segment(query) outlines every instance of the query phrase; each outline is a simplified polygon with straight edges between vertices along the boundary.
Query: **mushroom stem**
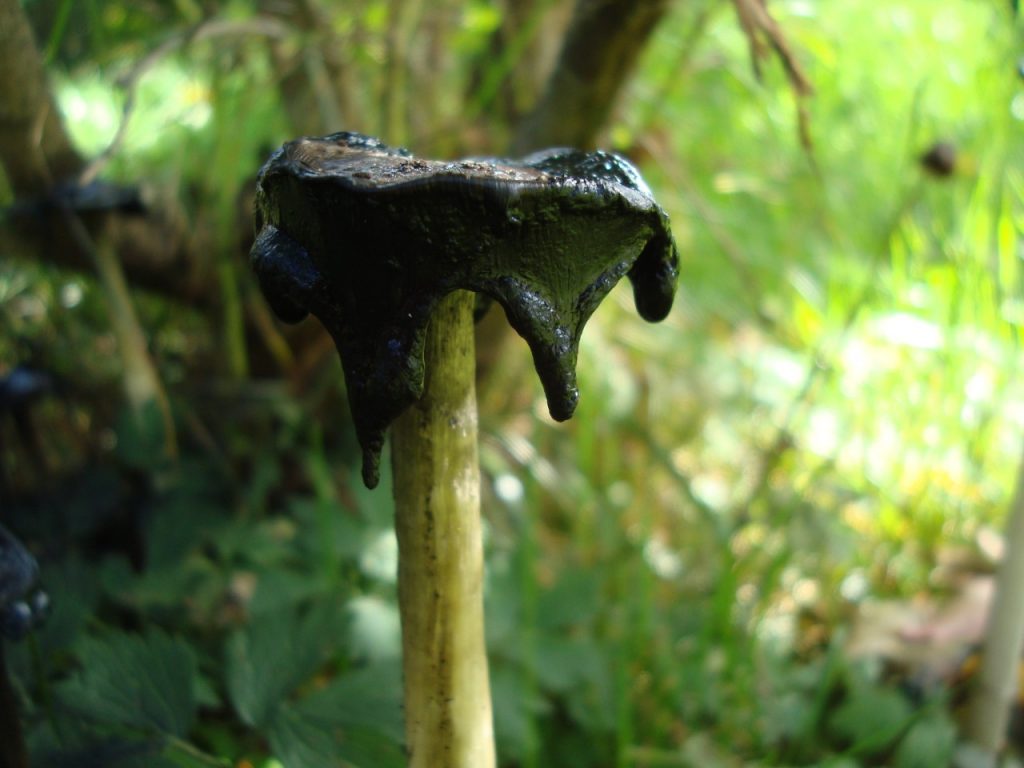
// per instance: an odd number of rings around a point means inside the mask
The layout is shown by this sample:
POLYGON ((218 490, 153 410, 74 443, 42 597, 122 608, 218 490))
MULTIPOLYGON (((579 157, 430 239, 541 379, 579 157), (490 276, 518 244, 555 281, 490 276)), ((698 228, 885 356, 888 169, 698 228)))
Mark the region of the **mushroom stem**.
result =
POLYGON ((399 598, 402 623, 406 732, 410 768, 494 768, 495 756, 483 613, 483 552, 481 531, 473 329, 474 294, 460 289, 442 298, 430 318, 425 345, 425 385, 422 397, 393 423, 392 458, 399 553, 399 598))

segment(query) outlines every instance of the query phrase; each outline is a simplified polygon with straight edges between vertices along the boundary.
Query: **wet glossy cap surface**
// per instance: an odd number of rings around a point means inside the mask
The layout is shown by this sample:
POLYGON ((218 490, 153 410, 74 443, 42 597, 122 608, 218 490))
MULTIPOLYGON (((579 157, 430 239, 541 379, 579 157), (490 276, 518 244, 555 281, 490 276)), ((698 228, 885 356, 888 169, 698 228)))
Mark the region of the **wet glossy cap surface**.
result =
POLYGON ((15 640, 21 639, 45 614, 48 600, 44 592, 33 591, 39 575, 37 562, 20 541, 5 528, 0 525, 0 638, 15 640))
POLYGON ((646 320, 661 321, 671 309, 678 271, 678 257, 667 218, 631 163, 611 153, 554 149, 534 154, 522 160, 476 159, 449 162, 424 160, 360 134, 341 133, 287 142, 260 171, 257 193, 257 238, 250 256, 268 302, 283 321, 297 322, 312 312, 332 335, 341 356, 355 426, 364 454, 363 480, 371 487, 377 483, 379 459, 387 426, 423 392, 423 337, 433 306, 456 288, 477 291, 501 303, 512 326, 528 343, 554 419, 570 418, 578 401, 575 370, 580 334, 598 304, 624 275, 632 280, 637 309, 646 320))

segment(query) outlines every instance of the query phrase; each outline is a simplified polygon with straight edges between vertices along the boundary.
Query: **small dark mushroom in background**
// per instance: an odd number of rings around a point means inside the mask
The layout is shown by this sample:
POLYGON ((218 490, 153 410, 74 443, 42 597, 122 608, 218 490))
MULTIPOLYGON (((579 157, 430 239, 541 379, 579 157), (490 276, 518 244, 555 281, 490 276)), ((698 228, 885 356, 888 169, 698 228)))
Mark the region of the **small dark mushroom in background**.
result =
POLYGON ((13 367, 5 376, 0 377, 0 501, 6 494, 8 484, 6 470, 3 464, 4 432, 8 419, 12 422, 16 439, 26 454, 39 481, 43 480, 49 472, 39 436, 32 419, 32 409, 35 403, 55 390, 55 380, 48 372, 23 365, 13 367))
POLYGON ((957 163, 957 148, 953 143, 946 141, 938 141, 919 157, 919 161, 923 169, 932 176, 943 178, 951 176, 955 172, 957 163))
POLYGON ((333 337, 340 354, 355 429, 363 450, 363 480, 375 487, 386 430, 392 425, 392 458, 399 553, 399 598, 402 621, 407 747, 412 768, 494 768, 493 731, 483 625, 483 557, 480 526, 473 327, 475 292, 501 303, 509 322, 528 344, 553 418, 563 421, 573 415, 579 395, 575 370, 580 336, 590 315, 622 277, 630 277, 639 314, 651 322, 663 319, 672 308, 679 261, 666 216, 631 163, 611 153, 552 149, 517 160, 428 161, 356 133, 289 141, 270 158, 259 174, 256 197, 258 234, 250 256, 267 301, 283 321, 296 323, 312 312, 333 337))
POLYGON ((64 209, 83 215, 111 212, 139 215, 146 213, 146 208, 141 191, 137 188, 120 185, 101 180, 95 180, 83 185, 72 183, 61 183, 56 185, 44 196, 34 199, 18 201, 1 211, 9 218, 13 220, 30 217, 42 217, 64 209))
POLYGON ((15 696, 7 673, 3 646, 3 642, 21 640, 36 624, 44 618, 48 608, 48 599, 45 593, 37 589, 38 564, 22 543, 5 528, 0 525, 0 768, 28 768, 28 760, 15 696))

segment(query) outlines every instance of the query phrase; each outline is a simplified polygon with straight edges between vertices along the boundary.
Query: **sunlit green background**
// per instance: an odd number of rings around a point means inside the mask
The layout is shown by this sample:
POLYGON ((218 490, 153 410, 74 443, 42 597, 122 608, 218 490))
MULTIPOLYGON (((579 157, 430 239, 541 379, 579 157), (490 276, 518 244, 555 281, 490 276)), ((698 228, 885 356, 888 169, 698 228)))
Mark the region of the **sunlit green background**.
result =
MULTIPOLYGON (((1021 453, 1020 327, 1024 324, 1021 27, 1007 2, 777 1, 770 6, 814 90, 799 101, 773 55, 755 78, 746 39, 728 2, 677 1, 655 34, 599 142, 634 157, 671 219, 684 262, 677 305, 664 324, 645 325, 621 286, 590 321, 579 355, 580 407, 568 425, 549 420, 525 344, 514 338, 479 390, 488 573, 488 628, 500 763, 527 768, 791 765, 946 766, 953 747, 962 692, 953 666, 933 680, 904 658, 857 655, 850 643, 869 604, 955 596, 965 576, 989 571, 1021 453), (953 175, 929 174, 919 158, 940 140, 957 149, 953 175), (800 141, 801 108, 812 144, 800 141)), ((139 309, 187 446, 178 472, 146 461, 146 440, 119 417, 119 370, 100 293, 89 277, 0 258, 0 367, 30 358, 62 376, 76 393, 70 405, 47 404, 39 415, 53 462, 74 479, 49 496, 36 489, 11 515, 39 529, 63 519, 73 543, 42 564, 56 613, 32 644, 12 649, 40 765, 70 766, 97 745, 136 744, 106 765, 326 766, 337 753, 361 768, 401 766, 396 613, 389 479, 372 494, 361 487, 338 363, 330 356, 297 389, 259 375, 231 335, 232 321, 139 293, 139 309), (97 695, 125 674, 117 659, 146 667, 161 660, 185 691, 180 723, 142 719, 97 695), (86 545, 102 509, 124 508, 126 478, 147 478, 140 516, 147 565, 138 571, 118 552, 86 545)), ((27 0, 68 127, 84 155, 103 152, 123 119, 126 77, 149 52, 209 17, 238 27, 236 33, 179 41, 140 74, 127 133, 105 176, 158 191, 215 237, 209 273, 248 301, 256 300, 237 246, 248 226, 239 197, 269 150, 302 130, 287 113, 269 40, 293 55, 311 42, 296 32, 252 29, 257 13, 249 2, 27 0)), ((494 116, 498 87, 521 63, 487 54, 504 12, 493 2, 386 3, 322 3, 343 49, 353 102, 343 125, 437 157, 502 152, 512 128, 494 116), (416 60, 421 30, 430 30, 444 50, 439 70, 406 72, 397 109, 388 55, 396 5, 405 8, 398 32, 416 60)), ((554 2, 540 2, 527 44, 547 40, 554 2)), ((17 469, 17 449, 0 456, 17 469)))

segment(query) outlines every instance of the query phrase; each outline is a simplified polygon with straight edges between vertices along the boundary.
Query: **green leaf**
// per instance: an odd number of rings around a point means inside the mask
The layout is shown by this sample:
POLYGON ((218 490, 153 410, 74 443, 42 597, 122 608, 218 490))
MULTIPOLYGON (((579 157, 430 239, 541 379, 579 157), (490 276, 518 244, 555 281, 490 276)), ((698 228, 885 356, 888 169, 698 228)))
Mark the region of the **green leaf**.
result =
POLYGON ((289 509, 297 524, 299 545, 308 559, 313 562, 331 562, 356 560, 363 549, 368 526, 362 517, 315 498, 298 497, 290 500, 289 509))
POLYGON ((105 739, 77 745, 73 747, 56 748, 39 752, 33 752, 31 765, 35 768, 96 768, 100 765, 104 768, 178 768, 176 764, 161 754, 163 747, 162 740, 154 741, 131 741, 115 739, 105 739))
POLYGON ((269 518, 258 522, 241 519, 236 519, 218 529, 214 545, 221 560, 260 567, 268 567, 289 562, 295 556, 295 528, 291 522, 282 518, 269 518))
POLYGON ((269 722, 279 704, 324 663, 335 648, 342 629, 340 617, 329 608, 318 608, 301 615, 294 606, 282 610, 263 614, 253 620, 249 626, 232 634, 227 643, 227 686, 232 703, 244 722, 258 728, 269 722))
POLYGON ((145 471, 155 471, 166 465, 166 434, 164 418, 159 406, 155 400, 150 400, 136 411, 127 407, 122 410, 118 419, 116 452, 119 459, 127 466, 145 471))
MULTIPOLYGON (((278 614, 318 596, 326 597, 324 593, 326 585, 318 580, 312 579, 306 574, 288 569, 275 567, 259 571, 254 593, 248 607, 249 614, 255 618, 267 614, 278 614)), ((336 594, 332 598, 336 600, 341 596, 336 594)))
POLYGON ((592 639, 566 638, 545 636, 538 647, 536 661, 536 672, 538 681, 542 688, 557 693, 565 693, 572 689, 587 686, 600 685, 607 678, 610 667, 608 656, 598 642, 592 639))
POLYGON ((900 742, 895 754, 893 765, 897 768, 931 768, 935 766, 949 765, 956 745, 956 727, 947 714, 939 710, 917 721, 900 742))
POLYGON ((524 762, 531 749, 535 747, 538 738, 537 725, 539 718, 549 711, 548 703, 538 692, 534 680, 518 666, 498 663, 492 666, 490 681, 494 713, 495 732, 499 753, 508 759, 524 762))
POLYGON ((830 719, 829 724, 837 736, 850 742, 852 748, 860 752, 872 752, 884 747, 894 740, 907 723, 912 714, 911 708, 903 695, 896 691, 867 684, 853 686, 847 698, 830 719))
POLYGON ((130 605, 137 610, 146 611, 157 609, 180 610, 187 600, 194 604, 206 581, 213 580, 208 568, 203 573, 203 560, 196 559, 174 568, 148 569, 136 577, 127 562, 122 561, 120 569, 108 568, 104 573, 104 587, 108 594, 117 601, 130 605))
POLYGON ((521 577, 517 570, 508 561, 492 559, 487 564, 484 601, 486 633, 489 653, 514 658, 521 658, 524 652, 524 629, 522 604, 523 596, 521 577))
POLYGON ((253 457, 254 464, 245 489, 246 504, 247 508, 258 511, 262 513, 266 508, 268 495, 281 482, 281 463, 280 456, 275 452, 268 451, 258 453, 253 457))
POLYGON ((311 717, 320 717, 336 725, 346 727, 361 726, 377 731, 396 744, 402 744, 404 737, 404 725, 402 713, 402 688, 401 665, 396 658, 392 663, 384 662, 373 664, 340 677, 329 685, 305 698, 297 707, 298 711, 311 717))
POLYGON ((360 727, 342 731, 322 719, 301 714, 290 706, 284 706, 280 710, 269 730, 269 740, 275 756, 288 768, 402 768, 407 763, 403 749, 378 733, 360 727))
POLYGON ((349 768, 336 749, 337 739, 330 729, 314 723, 296 712, 289 706, 283 706, 277 713, 269 729, 268 735, 274 755, 283 762, 285 768, 349 768))
POLYGON ((613 670, 614 664, 607 654, 602 653, 603 649, 599 644, 589 649, 580 670, 580 685, 568 701, 568 709, 574 720, 587 732, 614 731, 617 714, 616 708, 617 698, 613 670))
MULTIPOLYGON (((222 768, 231 768, 232 764, 228 758, 218 757, 202 752, 190 745, 179 742, 168 744, 162 757, 172 768, 210 768, 214 766, 222 766, 222 768)), ((152 768, 152 766, 146 766, 146 768, 152 768)))
POLYGON ((224 516, 222 507, 212 502, 179 492, 158 500, 147 518, 145 534, 146 569, 174 568, 183 561, 187 555, 201 544, 212 528, 219 525, 224 516))
POLYGON ((273 750, 287 768, 319 768, 339 765, 348 768, 402 768, 405 764, 401 707, 401 681, 399 664, 374 665, 342 677, 297 704, 287 704, 279 709, 270 727, 269 736, 273 750))
POLYGON ((603 573, 597 570, 580 568, 565 571, 553 588, 541 594, 538 603, 538 623, 541 628, 552 630, 586 625, 597 615, 601 607, 603 573))
POLYGON ((132 739, 104 734, 94 727, 83 729, 65 721, 61 725, 59 737, 50 723, 33 731, 29 741, 31 764, 34 768, 208 768, 219 765, 228 768, 228 761, 205 754, 182 741, 161 736, 147 739, 132 739))
POLYGON ((144 635, 112 634, 102 638, 82 641, 80 657, 81 670, 59 688, 59 695, 64 704, 81 716, 97 723, 121 726, 182 737, 191 729, 196 713, 195 691, 196 661, 190 648, 183 642, 157 631, 149 631, 144 635))

